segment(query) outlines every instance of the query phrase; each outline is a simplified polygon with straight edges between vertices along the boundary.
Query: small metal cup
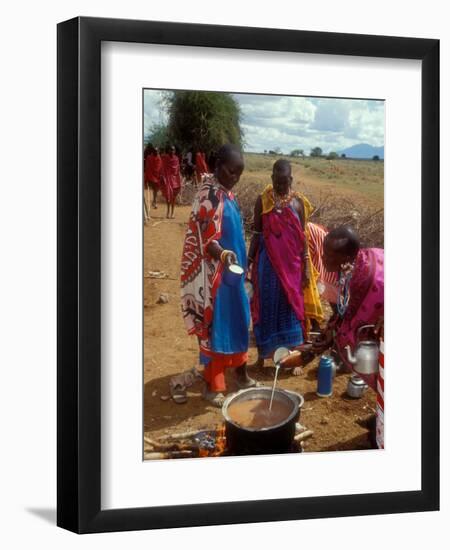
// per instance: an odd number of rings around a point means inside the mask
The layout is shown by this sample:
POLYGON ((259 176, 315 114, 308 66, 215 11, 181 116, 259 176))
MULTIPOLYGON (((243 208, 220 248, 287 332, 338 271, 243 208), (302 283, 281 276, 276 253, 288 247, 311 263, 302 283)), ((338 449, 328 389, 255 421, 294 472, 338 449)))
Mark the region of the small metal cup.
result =
POLYGON ((244 274, 244 269, 237 264, 233 263, 232 264, 225 266, 223 272, 223 282, 229 286, 237 286, 240 282, 244 274))

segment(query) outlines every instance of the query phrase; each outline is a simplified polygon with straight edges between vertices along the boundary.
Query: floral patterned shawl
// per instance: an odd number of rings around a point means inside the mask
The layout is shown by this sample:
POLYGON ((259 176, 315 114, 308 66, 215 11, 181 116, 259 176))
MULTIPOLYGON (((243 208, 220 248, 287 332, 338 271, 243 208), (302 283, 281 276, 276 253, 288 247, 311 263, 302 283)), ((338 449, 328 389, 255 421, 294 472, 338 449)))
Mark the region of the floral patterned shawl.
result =
POLYGON ((199 190, 195 198, 186 233, 181 262, 181 308, 186 328, 189 334, 196 334, 199 338, 201 348, 206 351, 210 350, 209 335, 213 317, 214 298, 221 281, 223 266, 220 261, 213 259, 206 250, 211 241, 220 239, 222 230, 222 223, 225 195, 233 199, 233 194, 222 186, 214 177, 209 177, 199 190))

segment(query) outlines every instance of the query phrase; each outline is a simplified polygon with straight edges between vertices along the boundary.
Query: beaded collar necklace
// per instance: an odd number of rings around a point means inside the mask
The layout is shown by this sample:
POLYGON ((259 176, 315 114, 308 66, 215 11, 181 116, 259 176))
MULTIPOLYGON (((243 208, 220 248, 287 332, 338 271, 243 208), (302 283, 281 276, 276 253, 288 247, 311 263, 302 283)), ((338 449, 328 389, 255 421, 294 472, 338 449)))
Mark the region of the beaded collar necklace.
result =
POLYGON ((290 204, 291 201, 294 195, 294 194, 291 189, 286 195, 278 195, 273 189, 273 195, 275 210, 280 211, 285 207, 290 204))
POLYGON ((342 265, 339 274, 338 292, 337 303, 337 310, 340 317, 343 318, 347 310, 350 298, 350 284, 353 274, 355 262, 349 262, 342 265))

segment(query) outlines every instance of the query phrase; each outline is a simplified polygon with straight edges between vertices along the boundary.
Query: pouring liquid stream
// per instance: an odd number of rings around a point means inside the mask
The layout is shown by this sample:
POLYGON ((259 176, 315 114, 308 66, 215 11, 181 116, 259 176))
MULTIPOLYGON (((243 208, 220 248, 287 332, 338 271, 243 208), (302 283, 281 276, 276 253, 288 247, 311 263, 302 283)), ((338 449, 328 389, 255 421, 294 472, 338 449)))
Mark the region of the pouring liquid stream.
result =
POLYGON ((269 405, 269 411, 271 411, 272 407, 273 400, 275 388, 276 386, 277 378, 280 367, 280 365, 278 362, 275 366, 275 375, 272 389, 270 402, 269 405))

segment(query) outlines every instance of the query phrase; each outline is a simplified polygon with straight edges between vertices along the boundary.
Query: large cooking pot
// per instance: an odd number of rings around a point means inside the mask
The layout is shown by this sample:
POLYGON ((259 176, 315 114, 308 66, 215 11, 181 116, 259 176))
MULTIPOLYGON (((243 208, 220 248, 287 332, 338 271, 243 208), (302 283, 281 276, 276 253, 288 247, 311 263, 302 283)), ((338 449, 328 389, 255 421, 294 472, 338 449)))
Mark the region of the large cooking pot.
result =
POLYGON ((295 433, 295 425, 300 417, 300 410, 304 402, 303 397, 299 394, 286 390, 276 389, 274 393, 274 401, 280 401, 289 405, 291 409, 287 417, 281 422, 272 426, 260 428, 243 427, 233 421, 228 414, 228 410, 231 405, 239 402, 254 399, 266 399, 269 405, 272 389, 268 387, 259 387, 242 390, 229 396, 225 401, 222 408, 222 413, 225 420, 227 446, 231 454, 238 455, 265 454, 274 454, 291 452, 295 433))

